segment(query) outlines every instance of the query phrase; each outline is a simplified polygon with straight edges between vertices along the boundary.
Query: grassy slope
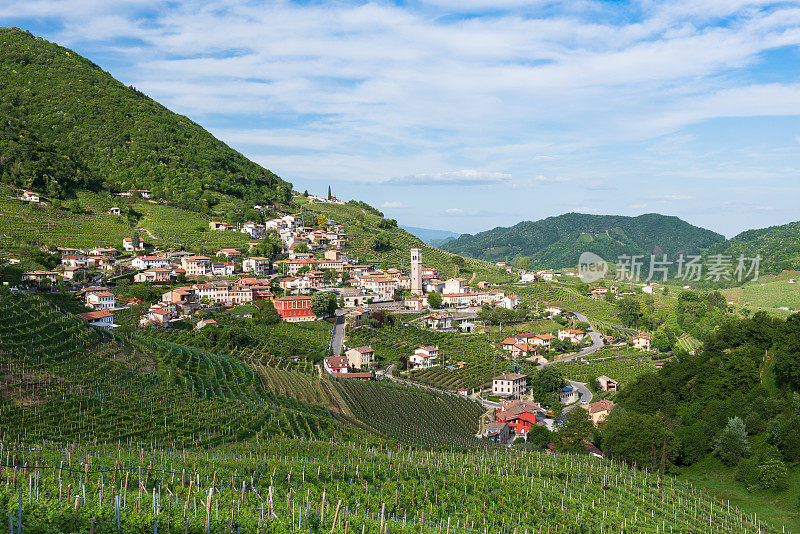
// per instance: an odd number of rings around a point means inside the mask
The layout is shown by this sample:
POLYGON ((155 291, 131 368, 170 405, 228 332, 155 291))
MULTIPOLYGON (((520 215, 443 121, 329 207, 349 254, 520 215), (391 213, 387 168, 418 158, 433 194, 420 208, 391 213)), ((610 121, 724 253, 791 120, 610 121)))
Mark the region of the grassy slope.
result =
POLYGON ((778 274, 784 270, 795 270, 800 269, 800 222, 793 222, 788 224, 759 229, 748 230, 723 243, 711 247, 708 253, 729 255, 735 258, 741 255, 748 257, 754 257, 759 254, 762 258, 760 269, 763 274, 778 274))
POLYGON ((787 307, 793 310, 800 309, 800 284, 789 284, 787 280, 794 279, 800 281, 800 271, 784 271, 777 275, 766 275, 761 277, 756 281, 749 282, 739 287, 722 291, 728 301, 733 303, 737 306, 750 309, 752 311, 764 310, 779 316, 785 316, 790 313, 785 310, 780 310, 781 307, 787 307))
POLYGON ((774 525, 782 525, 786 527, 786 532, 800 532, 800 515, 797 510, 800 503, 800 468, 796 467, 790 471, 787 489, 777 493, 750 492, 739 482, 735 480, 735 470, 725 466, 716 458, 710 456, 704 460, 680 471, 678 479, 693 484, 709 495, 730 503, 731 507, 739 508, 751 516, 755 513, 759 519, 774 525))

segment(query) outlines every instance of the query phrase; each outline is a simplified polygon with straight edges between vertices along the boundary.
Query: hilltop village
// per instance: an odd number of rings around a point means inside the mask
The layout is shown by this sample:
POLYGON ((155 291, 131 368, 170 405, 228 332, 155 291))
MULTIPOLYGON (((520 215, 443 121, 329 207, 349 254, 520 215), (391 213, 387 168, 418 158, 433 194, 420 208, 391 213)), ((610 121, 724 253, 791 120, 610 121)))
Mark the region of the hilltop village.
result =
MULTIPOLYGON (((566 362, 584 357, 615 340, 592 330, 585 318, 553 304, 531 311, 506 286, 500 287, 458 276, 444 277, 434 268, 425 265, 421 248, 411 248, 407 264, 377 267, 351 256, 344 225, 320 215, 285 214, 259 222, 230 223, 210 220, 208 232, 240 232, 250 239, 244 247, 219 249, 214 256, 147 246, 137 232, 117 244, 87 249, 58 246, 59 265, 55 269, 22 272, 22 285, 38 292, 68 287, 88 310, 77 316, 91 326, 111 331, 117 327, 114 314, 135 308, 140 300, 129 295, 138 285, 158 294, 158 298, 135 318, 140 329, 169 329, 190 326, 195 331, 220 328, 219 311, 235 310, 240 321, 266 311, 280 321, 291 323, 326 321, 334 323, 327 354, 320 363, 320 370, 337 379, 357 380, 387 379, 419 387, 424 374, 456 371, 470 365, 440 346, 421 343, 400 358, 401 367, 382 365, 383 355, 360 330, 374 324, 376 314, 395 314, 416 327, 444 333, 468 335, 487 330, 487 319, 502 311, 504 317, 534 318, 552 325, 550 331, 516 332, 487 343, 510 362, 508 371, 495 376, 490 383, 472 387, 452 387, 451 393, 470 397, 492 413, 482 423, 479 436, 504 444, 523 438, 535 427, 554 428, 554 407, 534 402, 529 374, 520 373, 514 362, 543 367, 554 361, 566 362)), ((606 398, 592 404, 592 394, 585 384, 564 382, 555 401, 569 409, 580 405, 595 425, 600 424, 615 404, 606 398)), ((531 272, 498 261, 495 267, 515 278, 520 285, 554 282, 573 273, 547 270, 531 272)), ((612 284, 589 288, 587 297, 606 300, 630 296, 612 284)), ((621 344, 642 351, 651 351, 651 334, 638 333, 621 344)), ((616 392, 619 382, 606 376, 599 376, 600 391, 616 392)), ((18 199, 23 202, 41 202, 37 194, 27 190, 18 199)), ((336 199, 310 196, 308 202, 342 204, 336 199)), ((148 199, 149 191, 134 191, 126 194, 148 199)), ((270 212, 275 206, 254 206, 255 211, 270 212)), ((644 283, 641 292, 652 293, 652 286, 644 283)), ((111 207, 109 215, 118 215, 119 210, 111 207)))

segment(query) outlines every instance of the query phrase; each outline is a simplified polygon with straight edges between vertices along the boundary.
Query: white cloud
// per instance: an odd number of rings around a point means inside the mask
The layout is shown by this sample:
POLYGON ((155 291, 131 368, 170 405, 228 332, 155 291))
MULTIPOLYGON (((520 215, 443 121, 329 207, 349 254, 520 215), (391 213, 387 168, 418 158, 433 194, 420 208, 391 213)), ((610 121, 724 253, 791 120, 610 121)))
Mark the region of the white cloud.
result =
POLYGON ((629 207, 629 208, 638 210, 645 209, 647 208, 647 204, 641 203, 639 204, 631 204, 629 207))
POLYGON ((398 209, 403 208, 405 207, 403 203, 402 202, 394 201, 388 201, 381 204, 379 208, 386 209, 398 209))
POLYGON ((465 170, 427 174, 418 174, 389 179, 389 183, 401 185, 445 185, 449 186, 454 185, 468 186, 487 185, 511 181, 512 175, 507 173, 481 171, 469 169, 465 170))
POLYGON ((459 215, 465 213, 464 209, 458 208, 449 208, 445 210, 446 215, 447 214, 454 215, 459 215))

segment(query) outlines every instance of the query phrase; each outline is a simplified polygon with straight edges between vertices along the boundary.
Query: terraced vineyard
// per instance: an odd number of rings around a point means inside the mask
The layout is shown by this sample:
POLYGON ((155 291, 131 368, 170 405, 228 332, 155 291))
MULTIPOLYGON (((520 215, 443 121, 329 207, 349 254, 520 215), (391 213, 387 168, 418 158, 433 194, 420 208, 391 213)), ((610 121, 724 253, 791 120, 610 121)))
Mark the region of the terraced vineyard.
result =
POLYGON ((195 213, 171 206, 143 201, 132 202, 131 207, 143 216, 133 227, 126 217, 108 215, 106 210, 117 201, 104 199, 95 193, 79 192, 78 201, 87 212, 75 214, 66 209, 58 209, 51 206, 23 203, 0 194, 0 234, 15 237, 17 241, 22 242, 79 247, 108 246, 120 248, 122 239, 131 236, 135 228, 143 228, 149 231, 156 239, 145 231, 140 232, 140 237, 145 243, 166 247, 183 245, 191 249, 214 251, 224 247, 239 247, 251 240, 246 234, 231 231, 223 232, 208 231, 208 220, 195 213))
POLYGON ((290 368, 282 368, 278 366, 253 362, 252 366, 260 376, 265 387, 275 394, 295 399, 303 403, 323 405, 335 409, 335 402, 324 393, 318 376, 290 368))
POLYGON ((594 353, 585 359, 553 364, 559 368, 567 379, 588 383, 600 376, 605 375, 620 382, 620 388, 644 372, 655 370, 656 366, 654 361, 648 357, 653 353, 646 353, 634 349, 624 348, 605 348, 594 353))
POLYGON ((478 430, 478 420, 484 410, 479 404, 459 396, 430 393, 413 387, 398 386, 385 382, 365 382, 348 379, 337 379, 334 383, 354 413, 359 419, 385 436, 409 444, 418 444, 431 448, 443 448, 460 450, 484 446, 486 442, 473 437, 478 430))
POLYGON ((517 284, 505 287, 511 292, 517 295, 526 304, 533 309, 541 309, 549 305, 553 305, 561 307, 568 311, 584 314, 590 319, 613 324, 619 321, 616 306, 601 299, 594 299, 578 293, 574 285, 560 282, 539 282, 527 284, 517 284))
MULTIPOLYGON (((247 333, 251 341, 245 344, 238 342, 231 342, 226 345, 218 344, 213 347, 214 351, 235 356, 246 361, 255 360, 265 363, 269 361, 284 361, 296 357, 308 362, 319 362, 325 354, 330 340, 332 325, 322 320, 304 323, 290 323, 282 322, 272 325, 245 325, 247 333)), ((173 328, 169 329, 153 329, 146 331, 148 336, 175 343, 203 348, 209 340, 190 328, 173 328)), ((214 316, 221 326, 243 326, 237 323, 227 313, 214 316)))
POLYGON ((497 347, 488 343, 485 335, 480 334, 466 335, 448 332, 442 332, 411 326, 406 327, 402 326, 378 328, 360 327, 348 332, 348 346, 371 345, 383 364, 397 363, 401 357, 409 357, 418 347, 434 345, 440 348, 442 366, 412 372, 410 378, 431 386, 443 389, 472 388, 479 387, 504 370, 509 363, 503 351, 497 347), (457 364, 465 361, 465 367, 448 371, 446 367, 457 364))
POLYGON ((476 452, 435 452, 343 442, 339 443, 277 439, 259 444, 233 445, 224 448, 193 450, 154 449, 148 446, 109 446, 78 443, 68 448, 30 447, 11 442, 0 444, 7 460, 0 495, 10 529, 26 532, 124 532, 129 533, 182 532, 197 534, 205 532, 399 532, 411 534, 509 534, 513 532, 560 533, 591 532, 660 533, 673 532, 773 534, 781 531, 669 477, 633 470, 622 465, 586 456, 521 454, 499 448, 476 452))
POLYGON ((688 352, 693 350, 697 350, 703 346, 702 342, 694 338, 688 334, 683 334, 677 339, 676 346, 681 349, 688 352))
POLYGON ((343 431, 324 409, 275 396, 265 389, 256 373, 240 362, 185 346, 134 337, 123 338, 100 332, 57 310, 47 302, 23 293, 0 289, 0 353, 2 357, 2 388, 0 392, 0 429, 4 435, 39 441, 89 440, 101 436, 113 436, 114 441, 146 439, 153 443, 188 444, 212 444, 279 435, 328 437, 343 431))

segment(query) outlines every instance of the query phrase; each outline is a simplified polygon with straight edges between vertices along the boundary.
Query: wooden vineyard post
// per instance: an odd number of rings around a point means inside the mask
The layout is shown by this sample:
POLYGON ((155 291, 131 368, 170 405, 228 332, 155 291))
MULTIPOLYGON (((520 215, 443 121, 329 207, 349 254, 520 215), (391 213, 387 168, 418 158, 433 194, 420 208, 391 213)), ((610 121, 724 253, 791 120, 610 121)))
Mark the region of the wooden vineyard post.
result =
POLYGON ((382 503, 381 512, 380 524, 379 531, 381 533, 383 533, 384 524, 385 504, 386 503, 382 503))
POLYGON ((331 534, 333 534, 336 524, 340 510, 341 504, 341 499, 337 501, 337 506, 336 508, 332 526, 330 533, 331 534))
POLYGON ((211 505, 213 490, 213 485, 209 490, 208 496, 206 502, 206 513, 205 530, 206 534, 209 534, 210 530, 210 517, 211 505))
MULTIPOLYGON (((189 486, 185 504, 183 509, 183 513, 184 517, 186 517, 190 500, 192 488, 194 483, 194 479, 190 479, 190 484, 189 486)), ((188 526, 188 521, 187 524, 188 526)))

